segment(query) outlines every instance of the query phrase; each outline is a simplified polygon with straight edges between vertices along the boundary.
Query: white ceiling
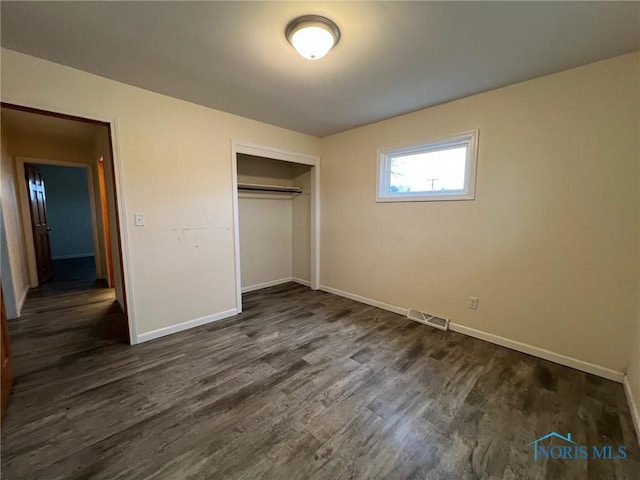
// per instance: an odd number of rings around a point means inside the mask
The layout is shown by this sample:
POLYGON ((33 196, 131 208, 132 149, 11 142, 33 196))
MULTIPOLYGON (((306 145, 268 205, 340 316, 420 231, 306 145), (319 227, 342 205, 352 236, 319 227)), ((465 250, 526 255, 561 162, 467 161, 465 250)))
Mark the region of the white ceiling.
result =
POLYGON ((136 86, 236 114, 318 136, 323 136, 436 104, 640 49, 640 2, 494 2, 90 2, 1 2, 1 36, 2 46, 136 86), (311 13, 327 15, 341 27, 342 39, 326 57, 317 61, 304 60, 285 40, 284 27, 294 16, 311 13))

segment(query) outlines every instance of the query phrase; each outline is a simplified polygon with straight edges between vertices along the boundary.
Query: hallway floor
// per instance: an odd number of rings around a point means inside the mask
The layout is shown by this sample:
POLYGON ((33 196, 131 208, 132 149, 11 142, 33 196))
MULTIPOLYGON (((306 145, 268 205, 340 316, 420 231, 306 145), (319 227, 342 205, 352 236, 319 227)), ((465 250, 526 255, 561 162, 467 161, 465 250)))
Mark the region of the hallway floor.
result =
POLYGON ((114 289, 107 288, 106 281, 95 279, 94 257, 84 257, 79 259, 55 260, 52 278, 39 287, 30 290, 20 318, 9 322, 10 340, 17 380, 14 394, 37 384, 41 375, 69 360, 70 356, 88 355, 97 348, 101 348, 114 343, 129 344, 125 317, 115 299, 114 289))

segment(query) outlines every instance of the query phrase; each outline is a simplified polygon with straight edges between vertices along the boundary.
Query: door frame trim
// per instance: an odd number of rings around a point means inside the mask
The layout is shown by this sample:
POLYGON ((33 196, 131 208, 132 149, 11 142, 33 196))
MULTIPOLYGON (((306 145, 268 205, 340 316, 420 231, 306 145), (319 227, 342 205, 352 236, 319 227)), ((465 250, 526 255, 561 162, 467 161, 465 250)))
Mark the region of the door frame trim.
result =
POLYGON ((18 181, 18 192, 20 207, 23 223, 23 229, 27 254, 27 263, 29 274, 30 288, 38 288, 38 278, 35 254, 35 248, 32 230, 33 226, 29 208, 29 193, 26 187, 25 176, 25 164, 46 165, 74 168, 84 168, 87 173, 88 190, 92 232, 92 239, 94 247, 96 274, 97 278, 103 278, 104 274, 100 260, 102 255, 106 255, 106 250, 100 241, 95 196, 94 180, 92 165, 84 163, 54 160, 43 158, 16 156, 15 161, 16 174, 18 181))
POLYGON ((0 106, 4 108, 11 108, 36 113, 92 123, 102 124, 109 127, 114 186, 114 195, 116 202, 116 220, 119 232, 120 253, 122 264, 123 292, 125 299, 124 311, 127 317, 129 332, 129 343, 133 345, 139 343, 136 326, 130 255, 130 236, 126 220, 126 209, 124 193, 125 185, 121 155, 120 137, 117 118, 107 118, 95 113, 74 111, 47 104, 31 103, 3 97, 0 106))
POLYGON ((238 314, 242 312, 242 295, 240 249, 239 222, 237 159, 238 153, 251 155, 311 166, 310 172, 311 178, 311 232, 310 285, 313 290, 318 290, 320 286, 320 157, 291 151, 270 146, 257 144, 238 140, 231 138, 231 163, 233 224, 236 291, 236 306, 238 314))

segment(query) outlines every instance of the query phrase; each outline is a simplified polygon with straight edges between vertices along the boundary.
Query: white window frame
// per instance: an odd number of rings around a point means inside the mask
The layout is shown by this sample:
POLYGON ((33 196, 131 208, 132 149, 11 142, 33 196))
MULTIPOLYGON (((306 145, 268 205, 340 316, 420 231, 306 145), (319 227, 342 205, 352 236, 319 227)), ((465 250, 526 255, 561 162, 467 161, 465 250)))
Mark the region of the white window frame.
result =
POLYGON ((405 147, 378 150, 377 189, 375 202, 439 201, 475 200, 476 169, 477 161, 477 150, 479 131, 478 129, 428 141, 419 144, 405 147), (423 153, 443 150, 461 146, 467 146, 467 156, 465 166, 465 175, 464 188, 460 190, 411 192, 391 192, 390 187, 391 174, 390 170, 392 158, 399 156, 423 153))

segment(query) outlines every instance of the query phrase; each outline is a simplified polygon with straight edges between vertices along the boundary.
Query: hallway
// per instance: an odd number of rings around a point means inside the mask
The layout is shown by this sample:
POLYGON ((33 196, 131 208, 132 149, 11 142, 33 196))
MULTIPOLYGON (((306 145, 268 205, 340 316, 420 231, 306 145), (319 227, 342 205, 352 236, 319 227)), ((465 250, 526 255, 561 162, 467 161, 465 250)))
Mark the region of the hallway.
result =
POLYGON ((30 291, 20 318, 9 322, 9 332, 17 379, 13 394, 16 398, 24 389, 28 391, 38 383, 38 374, 47 372, 69 362, 71 358, 79 359, 98 348, 115 343, 127 343, 126 321, 119 306, 115 302, 114 290, 107 288, 103 280, 96 281, 93 256, 79 259, 54 261, 54 274, 52 279, 41 286, 30 291))
POLYGON ((3 478, 14 478, 16 464, 11 466, 13 454, 24 455, 27 448, 28 462, 35 464, 42 456, 42 439, 47 437, 46 428, 59 435, 49 435, 49 444, 53 439, 64 444, 64 437, 73 429, 74 421, 66 416, 76 396, 91 389, 92 378, 101 371, 112 369, 115 364, 101 353, 108 351, 112 353, 128 351, 126 320, 115 300, 114 290, 106 287, 103 281, 96 281, 93 256, 80 259, 54 261, 54 277, 40 287, 30 291, 20 318, 9 321, 9 335, 16 376, 6 416, 2 420, 2 463, 3 478))

